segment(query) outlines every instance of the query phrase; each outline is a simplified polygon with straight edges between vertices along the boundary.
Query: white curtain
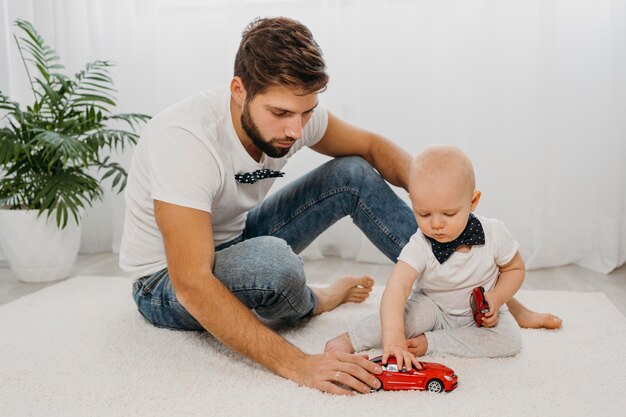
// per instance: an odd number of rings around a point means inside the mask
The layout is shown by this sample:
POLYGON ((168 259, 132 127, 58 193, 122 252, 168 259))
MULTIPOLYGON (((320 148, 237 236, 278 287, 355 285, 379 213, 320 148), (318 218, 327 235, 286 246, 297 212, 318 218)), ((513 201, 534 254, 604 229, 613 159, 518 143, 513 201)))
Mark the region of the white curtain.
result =
MULTIPOLYGON (((18 100, 29 101, 27 86, 11 35, 14 18, 28 18, 57 51, 73 74, 88 60, 107 59, 118 62, 114 74, 119 92, 119 110, 153 114, 198 90, 225 85, 232 75, 233 60, 243 27, 256 16, 284 15, 298 19, 311 28, 327 59, 331 81, 321 100, 332 112, 352 123, 385 135, 413 154, 431 143, 454 143, 466 150, 473 160, 483 197, 477 212, 502 219, 520 242, 529 269, 575 263, 606 274, 626 262, 626 0, 503 0, 379 1, 147 0, 0 0, 0 90, 18 100)), ((84 224, 82 252, 94 252, 118 249, 123 217, 122 196, 107 194, 106 200, 89 210, 84 224)), ((343 220, 316 241, 322 252, 366 260, 384 259, 348 220, 343 220)), ((310 151, 302 151, 287 167, 287 175, 277 188, 327 159, 310 151)), ((116 157, 127 165, 131 152, 116 157)))

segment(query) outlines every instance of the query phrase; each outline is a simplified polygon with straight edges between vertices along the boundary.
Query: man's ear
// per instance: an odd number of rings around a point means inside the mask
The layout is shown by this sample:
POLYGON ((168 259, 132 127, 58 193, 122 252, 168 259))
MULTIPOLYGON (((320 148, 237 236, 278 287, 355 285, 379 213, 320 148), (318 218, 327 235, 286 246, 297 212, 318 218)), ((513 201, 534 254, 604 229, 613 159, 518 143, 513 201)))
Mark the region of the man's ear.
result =
POLYGON ((479 201, 481 197, 481 193, 479 190, 475 190, 471 201, 471 211, 473 212, 478 204, 479 201))
POLYGON ((246 91, 244 87, 243 82, 240 77, 236 76, 231 80, 230 87, 231 96, 236 103, 241 106, 245 103, 246 95, 246 91))

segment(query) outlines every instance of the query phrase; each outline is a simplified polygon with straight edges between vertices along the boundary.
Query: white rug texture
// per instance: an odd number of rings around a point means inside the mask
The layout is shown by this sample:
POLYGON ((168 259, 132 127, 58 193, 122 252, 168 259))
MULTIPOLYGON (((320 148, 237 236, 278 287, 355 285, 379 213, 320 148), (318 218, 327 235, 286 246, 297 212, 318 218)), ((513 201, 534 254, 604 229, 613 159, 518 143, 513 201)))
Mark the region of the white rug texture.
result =
MULTIPOLYGON (((454 369, 459 376, 459 387, 450 393, 434 394, 423 392, 382 392, 352 397, 333 396, 303 387, 277 376, 222 346, 206 333, 170 331, 150 326, 138 313, 131 297, 131 280, 119 277, 78 277, 60 283, 0 307, 0 416, 353 416, 626 416, 626 319, 602 293, 581 293, 554 291, 521 291, 517 297, 529 307, 556 313, 564 319, 564 327, 559 331, 523 330, 523 350, 518 356, 504 359, 471 359, 438 356, 426 359, 443 363, 454 369)), ((348 304, 315 318, 305 326, 284 332, 285 337, 306 352, 321 352, 326 340, 344 331, 349 322, 377 310, 382 288, 377 287, 369 300, 362 304, 348 304)))

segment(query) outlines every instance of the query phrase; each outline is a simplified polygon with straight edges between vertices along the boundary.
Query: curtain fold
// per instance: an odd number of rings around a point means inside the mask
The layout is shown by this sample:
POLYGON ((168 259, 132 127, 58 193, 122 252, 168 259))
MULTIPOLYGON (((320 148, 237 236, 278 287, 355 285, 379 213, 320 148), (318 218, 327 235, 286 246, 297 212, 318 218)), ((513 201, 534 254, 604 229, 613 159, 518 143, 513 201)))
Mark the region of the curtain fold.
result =
MULTIPOLYGON (((331 77, 328 91, 321 95, 321 102, 346 121, 385 135, 412 154, 431 143, 459 144, 473 159, 483 197, 476 212, 503 220, 519 241, 529 269, 574 263, 606 274, 626 262, 626 0, 541 0, 361 1, 328 0, 323 2, 242 0, 237 2, 189 0, 0 0, 0 90, 21 101, 29 103, 28 89, 11 34, 14 18, 28 18, 58 52, 71 74, 95 58, 116 61, 114 76, 119 92, 119 110, 153 114, 198 90, 225 85, 230 80, 235 52, 244 26, 256 16, 287 15, 308 25, 324 51, 331 77)), ((118 250, 124 212, 123 197, 109 194, 89 210, 84 223, 82 252, 118 250)), ((348 220, 343 220, 315 242, 323 253, 372 261, 384 259, 348 220)), ((311 151, 302 151, 287 166, 287 176, 276 183, 275 190, 327 159, 311 151)), ((127 167, 132 152, 112 155, 127 167)), ((405 190, 396 191, 406 200, 405 190)))

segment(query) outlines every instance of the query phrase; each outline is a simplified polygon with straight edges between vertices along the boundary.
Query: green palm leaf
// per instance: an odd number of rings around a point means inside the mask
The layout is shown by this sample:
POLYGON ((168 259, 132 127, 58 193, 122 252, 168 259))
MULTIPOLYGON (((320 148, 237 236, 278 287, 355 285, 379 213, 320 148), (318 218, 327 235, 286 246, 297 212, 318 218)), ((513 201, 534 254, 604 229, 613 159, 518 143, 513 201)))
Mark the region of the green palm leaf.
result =
POLYGON ((19 158, 21 153, 26 152, 26 148, 20 143, 19 139, 12 130, 3 127, 0 131, 0 165, 6 164, 19 158))
POLYGON ((124 150, 126 144, 136 144, 139 137, 136 133, 118 129, 100 129, 96 132, 89 135, 84 140, 92 145, 90 146, 97 146, 102 148, 106 147, 110 149, 114 149, 120 151, 124 150))
POLYGON ((109 69, 114 63, 99 60, 86 64, 83 70, 70 77, 59 71, 64 68, 59 57, 27 21, 15 20, 20 35, 14 37, 28 76, 35 101, 24 109, 0 92, 0 109, 5 113, 0 122, 0 203, 14 209, 35 209, 49 217, 54 215, 59 227, 65 227, 70 216, 79 221, 81 211, 103 196, 102 180, 112 179, 111 188, 121 193, 126 184, 127 174, 123 167, 101 153, 113 150, 120 150, 137 142, 139 128, 150 116, 137 113, 112 114, 116 104, 115 90, 109 69), (87 173, 92 167, 105 172, 99 181, 87 173))
POLYGON ((131 113, 126 113, 124 114, 119 114, 108 117, 107 116, 107 120, 117 120, 122 121, 128 124, 131 129, 136 130, 140 127, 140 125, 148 121, 151 118, 148 116, 143 114, 131 113))
POLYGON ((48 218, 56 210, 56 216, 57 224, 62 227, 66 226, 70 213, 74 218, 78 224, 81 212, 86 206, 90 206, 94 200, 102 198, 103 193, 96 179, 78 170, 69 170, 57 175, 41 178, 41 187, 34 198, 37 201, 40 215, 47 211, 48 218))
POLYGON ((48 168, 59 161, 63 167, 70 161, 86 166, 88 165, 92 150, 86 143, 79 140, 75 137, 65 135, 57 132, 47 131, 39 131, 32 141, 33 146, 40 152, 42 157, 49 162, 48 168))

